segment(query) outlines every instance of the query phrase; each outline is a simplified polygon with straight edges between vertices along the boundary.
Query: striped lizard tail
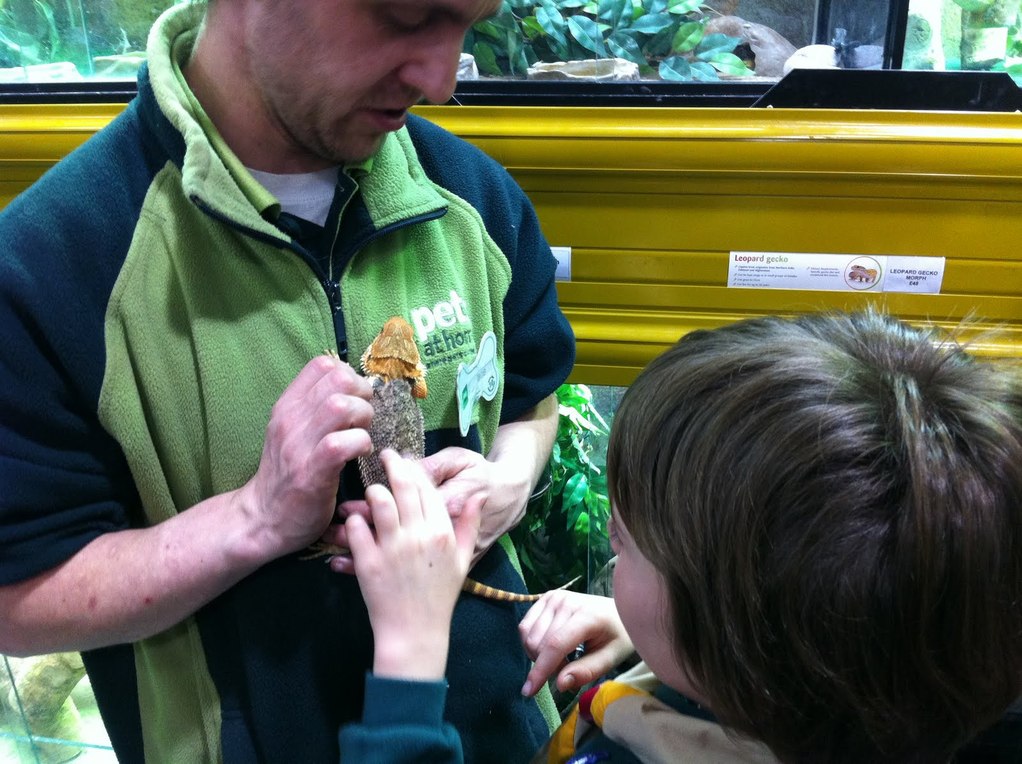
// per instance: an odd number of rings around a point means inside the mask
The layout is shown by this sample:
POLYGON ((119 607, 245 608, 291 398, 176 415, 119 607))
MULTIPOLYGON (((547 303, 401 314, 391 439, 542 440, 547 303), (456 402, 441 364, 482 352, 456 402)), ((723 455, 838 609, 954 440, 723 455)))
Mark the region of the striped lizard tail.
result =
MULTIPOLYGON (((506 591, 483 584, 471 578, 467 578, 462 588, 464 592, 490 600, 504 602, 534 602, 539 600, 544 594, 525 594, 506 591)), ((558 588, 558 590, 568 588, 579 580, 582 576, 578 576, 558 588)))
MULTIPOLYGON (((483 584, 468 577, 462 587, 463 592, 494 601, 503 602, 534 602, 540 599, 544 594, 525 594, 507 591, 483 584)), ((321 542, 317 542, 308 548, 308 554, 299 557, 300 560, 309 560, 321 557, 330 557, 340 554, 347 554, 348 550, 334 545, 321 542)), ((566 589, 579 580, 580 575, 558 588, 566 589)))
POLYGON ((535 602, 541 598, 543 594, 528 594, 516 593, 492 587, 469 578, 468 577, 462 587, 464 592, 483 598, 495 601, 504 602, 535 602))

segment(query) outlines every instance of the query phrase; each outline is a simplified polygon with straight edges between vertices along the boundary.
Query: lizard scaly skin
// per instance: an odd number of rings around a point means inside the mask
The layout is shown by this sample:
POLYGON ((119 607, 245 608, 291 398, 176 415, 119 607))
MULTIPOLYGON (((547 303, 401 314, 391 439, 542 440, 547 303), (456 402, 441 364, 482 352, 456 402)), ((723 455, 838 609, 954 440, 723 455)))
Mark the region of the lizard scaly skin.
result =
MULTIPOLYGON (((391 317, 361 358, 362 370, 373 384, 372 403, 374 412, 369 431, 373 449, 369 455, 357 459, 364 486, 379 483, 389 488, 387 477, 379 458, 379 452, 388 447, 407 457, 420 460, 424 454, 424 427, 422 413, 414 398, 424 398, 427 393, 424 372, 414 340, 412 327, 400 317, 391 317)), ((541 598, 542 594, 522 594, 498 589, 467 578, 462 588, 465 592, 487 599, 503 602, 532 602, 541 598)), ((310 554, 300 558, 305 559, 348 553, 346 549, 321 542, 310 546, 310 554)))

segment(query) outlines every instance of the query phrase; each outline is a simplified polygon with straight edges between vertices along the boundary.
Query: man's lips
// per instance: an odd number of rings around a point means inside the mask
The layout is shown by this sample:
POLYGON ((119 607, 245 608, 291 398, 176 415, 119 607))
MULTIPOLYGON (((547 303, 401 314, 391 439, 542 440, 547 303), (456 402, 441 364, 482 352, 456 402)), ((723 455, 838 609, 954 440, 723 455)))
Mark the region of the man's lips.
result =
POLYGON ((398 108, 376 107, 367 107, 364 111, 375 124, 381 129, 388 131, 400 129, 405 124, 408 108, 403 106, 398 108))

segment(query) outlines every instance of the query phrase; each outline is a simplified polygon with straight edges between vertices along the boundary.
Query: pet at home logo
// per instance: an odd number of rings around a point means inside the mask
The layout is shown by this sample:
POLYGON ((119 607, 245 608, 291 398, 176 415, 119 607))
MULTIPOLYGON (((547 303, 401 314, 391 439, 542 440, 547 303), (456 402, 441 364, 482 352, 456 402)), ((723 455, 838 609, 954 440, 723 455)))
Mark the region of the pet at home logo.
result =
POLYGON ((449 294, 449 300, 441 300, 431 306, 422 306, 410 309, 410 317, 421 351, 423 363, 429 368, 456 362, 475 354, 475 343, 470 319, 466 312, 467 304, 453 288, 449 294))

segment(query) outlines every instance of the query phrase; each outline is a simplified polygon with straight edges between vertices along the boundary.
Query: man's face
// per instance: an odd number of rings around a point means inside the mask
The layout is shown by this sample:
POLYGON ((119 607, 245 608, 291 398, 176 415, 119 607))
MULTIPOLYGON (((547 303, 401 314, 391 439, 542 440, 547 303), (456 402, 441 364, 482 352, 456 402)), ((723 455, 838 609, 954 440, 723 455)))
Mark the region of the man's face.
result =
POLYGON ((408 109, 419 102, 444 103, 452 96, 464 35, 473 23, 499 10, 500 0, 260 0, 252 4, 244 36, 254 84, 275 130, 294 152, 300 170, 365 159, 376 151, 386 133, 404 126, 408 109))

